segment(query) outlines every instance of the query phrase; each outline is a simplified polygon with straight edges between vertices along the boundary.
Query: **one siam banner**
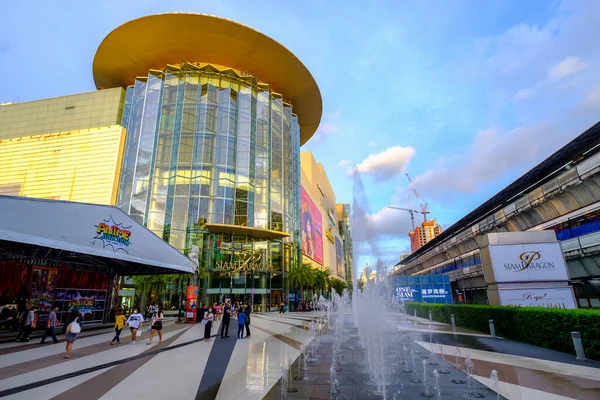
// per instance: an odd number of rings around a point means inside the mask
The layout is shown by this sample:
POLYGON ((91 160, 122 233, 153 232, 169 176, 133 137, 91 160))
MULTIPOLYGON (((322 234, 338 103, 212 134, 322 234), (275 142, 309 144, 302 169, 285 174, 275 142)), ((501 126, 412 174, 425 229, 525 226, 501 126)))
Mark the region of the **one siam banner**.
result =
POLYGON ((452 297, 450 281, 448 275, 423 275, 421 276, 394 276, 390 278, 391 283, 393 286, 393 296, 396 302, 420 302, 433 303, 452 304, 452 297))
POLYGON ((323 251, 323 241, 322 214, 309 196, 305 188, 301 186, 301 218, 302 240, 302 250, 303 254, 321 264, 324 262, 323 251))
POLYGON ((186 293, 186 322, 192 322, 196 321, 196 317, 198 306, 197 307, 198 293, 198 286, 188 286, 186 293))

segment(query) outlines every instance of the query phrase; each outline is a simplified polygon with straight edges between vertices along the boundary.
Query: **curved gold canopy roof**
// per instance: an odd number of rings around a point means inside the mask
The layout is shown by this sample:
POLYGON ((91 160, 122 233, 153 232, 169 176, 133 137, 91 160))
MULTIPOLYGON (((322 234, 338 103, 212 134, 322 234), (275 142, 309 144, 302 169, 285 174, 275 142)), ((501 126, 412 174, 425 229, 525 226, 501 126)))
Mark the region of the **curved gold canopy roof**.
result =
POLYGON ((206 223, 205 228, 211 233, 220 233, 234 235, 247 236, 262 239, 282 239, 290 236, 289 234, 284 232, 252 227, 224 224, 216 224, 206 223))
POLYGON ((300 143, 303 144, 310 139, 319 126, 322 113, 322 101, 319 89, 312 75, 297 57, 282 45, 263 34, 247 26, 222 18, 205 14, 187 13, 171 13, 147 16, 130 21, 113 30, 101 43, 96 53, 93 64, 93 75, 97 88, 125 87, 134 84, 136 76, 147 76, 149 69, 161 69, 170 64, 178 64, 184 61, 212 63, 251 73, 292 103, 294 112, 298 117, 301 133, 300 143))

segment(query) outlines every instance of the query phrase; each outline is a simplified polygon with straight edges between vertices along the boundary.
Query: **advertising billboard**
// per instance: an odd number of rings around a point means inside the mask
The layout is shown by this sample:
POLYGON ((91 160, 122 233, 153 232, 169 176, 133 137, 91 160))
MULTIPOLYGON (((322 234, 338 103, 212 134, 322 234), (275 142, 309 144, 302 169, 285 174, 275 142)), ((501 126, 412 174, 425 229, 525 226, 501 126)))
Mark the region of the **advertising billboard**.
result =
POLYGON ((395 276, 390 279, 393 286, 393 297, 398 302, 405 302, 410 301, 432 303, 452 304, 452 296, 449 278, 447 275, 425 275, 421 276, 395 276))
POLYGON ((497 245, 489 246, 489 249, 495 278, 495 282, 521 282, 544 281, 566 281, 569 279, 563 254, 559 242, 553 243, 522 244, 512 245, 497 245))
POLYGON ((523 307, 538 307, 561 308, 577 308, 574 297, 573 292, 571 287, 564 287, 560 288, 528 289, 504 289, 498 290, 498 293, 501 305, 507 305, 523 307))
POLYGON ((339 276, 343 276, 344 268, 344 257, 342 243, 339 238, 335 237, 336 253, 336 259, 337 275, 339 276))
POLYGON ((323 254, 323 240, 322 215, 315 204, 309 196, 304 187, 301 186, 301 218, 302 240, 302 250, 303 254, 321 264, 323 264, 324 259, 323 254))

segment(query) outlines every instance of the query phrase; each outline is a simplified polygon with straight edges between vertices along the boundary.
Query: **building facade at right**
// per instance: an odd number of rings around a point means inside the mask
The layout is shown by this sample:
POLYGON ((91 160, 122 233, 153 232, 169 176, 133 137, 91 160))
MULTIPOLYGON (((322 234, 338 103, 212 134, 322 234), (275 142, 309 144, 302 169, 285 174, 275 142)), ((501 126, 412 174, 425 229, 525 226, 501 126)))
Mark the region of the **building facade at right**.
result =
POLYGON ((346 220, 339 221, 335 194, 322 164, 317 162, 311 152, 300 152, 301 172, 301 210, 300 214, 301 228, 301 236, 302 262, 311 265, 318 270, 328 270, 333 278, 347 281, 346 270, 346 259, 345 248, 351 247, 351 235, 349 230, 351 226, 348 215, 349 207, 346 207, 346 220), (346 232, 345 242, 341 232, 346 232), (344 226, 340 231, 340 224, 344 226))
POLYGON ((455 302, 471 304, 530 305, 571 308, 600 308, 600 123, 596 123, 508 186, 448 228, 441 234, 398 263, 393 275, 449 275, 455 302))

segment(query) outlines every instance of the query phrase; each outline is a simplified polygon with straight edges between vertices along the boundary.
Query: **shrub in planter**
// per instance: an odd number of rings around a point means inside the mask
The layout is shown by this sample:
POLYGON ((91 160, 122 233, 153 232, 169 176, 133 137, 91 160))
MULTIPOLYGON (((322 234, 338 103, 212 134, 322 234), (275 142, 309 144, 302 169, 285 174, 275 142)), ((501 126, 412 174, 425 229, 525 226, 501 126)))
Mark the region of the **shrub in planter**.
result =
POLYGON ((415 309, 419 317, 428 318, 431 310, 433 320, 450 324, 450 315, 454 313, 457 326, 489 334, 489 319, 494 320, 497 335, 509 339, 567 353, 574 354, 574 349, 571 337, 571 331, 580 332, 586 356, 592 359, 600 359, 600 311, 583 309, 564 309, 502 306, 411 303, 406 303, 406 312, 412 316, 415 309))

